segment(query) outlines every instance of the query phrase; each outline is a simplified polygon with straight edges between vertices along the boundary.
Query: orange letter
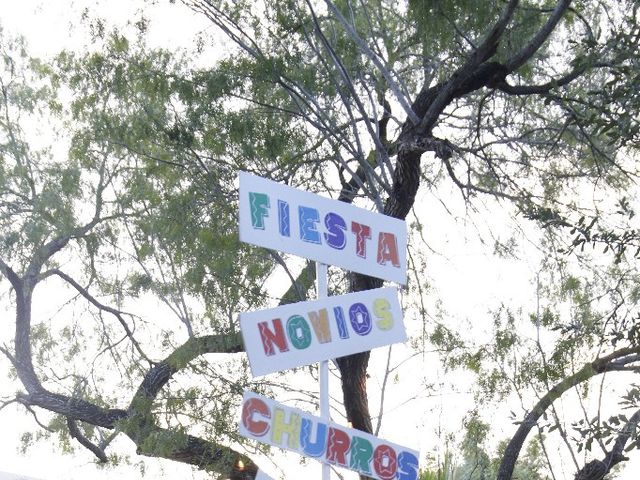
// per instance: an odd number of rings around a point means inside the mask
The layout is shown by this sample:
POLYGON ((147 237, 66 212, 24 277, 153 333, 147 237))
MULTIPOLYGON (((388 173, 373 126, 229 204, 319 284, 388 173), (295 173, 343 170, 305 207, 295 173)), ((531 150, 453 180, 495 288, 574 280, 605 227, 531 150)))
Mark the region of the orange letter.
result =
POLYGON ((329 326, 328 315, 328 311, 324 308, 318 311, 312 311, 308 312, 309 317, 315 333, 317 338, 320 343, 326 343, 331 342, 331 334, 329 326))
POLYGON ((347 466, 346 454, 350 446, 350 439, 347 433, 334 427, 329 427, 326 456, 326 460, 331 463, 343 466, 347 466))
POLYGON ((258 326, 264 350, 266 355, 271 356, 275 354, 274 348, 274 344, 279 348, 280 352, 288 351, 288 348, 284 331, 280 318, 276 319, 273 319, 273 324, 275 332, 269 330, 268 323, 266 322, 260 322, 258 326))
POLYGON ((400 264, 398 254, 397 241, 395 235, 391 233, 380 232, 379 236, 377 256, 377 263, 384 265, 390 260, 395 267, 400 267, 400 264))
POLYGON ((371 238, 371 228, 367 225, 361 224, 357 222, 353 221, 351 225, 352 232, 356 235, 356 254, 362 258, 366 258, 366 240, 371 238))
POLYGON ((268 419, 271 419, 271 413, 268 405, 260 399, 256 398, 250 398, 244 403, 242 413, 242 422, 246 429, 254 435, 259 437, 265 435, 269 429, 269 423, 265 421, 253 421, 253 414, 257 413, 268 419))

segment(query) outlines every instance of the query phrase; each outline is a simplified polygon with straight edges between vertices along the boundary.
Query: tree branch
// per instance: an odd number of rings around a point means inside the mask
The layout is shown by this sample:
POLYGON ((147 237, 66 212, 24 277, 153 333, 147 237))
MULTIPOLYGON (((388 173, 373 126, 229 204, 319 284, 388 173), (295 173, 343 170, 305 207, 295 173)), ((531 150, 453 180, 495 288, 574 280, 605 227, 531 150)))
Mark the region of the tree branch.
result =
MULTIPOLYGON (((204 337, 192 337, 179 347, 163 361, 151 368, 145 376, 128 409, 105 409, 84 400, 48 392, 41 386, 39 392, 18 395, 18 401, 26 406, 36 406, 62 415, 70 419, 109 429, 120 428, 138 447, 137 452, 142 455, 165 458, 193 465, 202 468, 207 468, 226 475, 230 472, 233 479, 253 478, 258 467, 248 458, 231 449, 185 433, 161 428, 156 425, 151 414, 151 406, 153 399, 174 374, 198 356, 207 353, 229 353, 242 351, 239 334, 234 335, 212 335, 204 337), (242 460, 243 469, 237 460, 242 460)), ((69 427, 73 437, 98 456, 101 447, 85 445, 86 442, 73 433, 73 425, 69 427)))
POLYGON ((166 358, 152 367, 146 374, 129 407, 130 412, 136 411, 142 407, 146 410, 150 400, 154 399, 174 374, 183 369, 198 356, 209 353, 235 353, 244 351, 239 332, 231 334, 210 335, 199 337, 191 337, 166 358))
POLYGON ((635 432, 640 420, 640 410, 637 410, 631 418, 626 423, 618 435, 611 450, 607 453, 602 460, 593 460, 584 465, 575 475, 574 480, 600 480, 609 473, 614 466, 623 461, 627 461, 629 458, 623 455, 623 451, 626 444, 631 437, 635 432))
POLYGON ((587 364, 581 369, 572 375, 567 377, 557 384, 543 396, 526 416, 509 442, 504 452, 497 476, 497 480, 508 480, 512 478, 513 470, 521 449, 528 434, 551 404, 561 397, 566 391, 583 382, 595 376, 616 368, 614 362, 619 361, 633 362, 636 354, 640 353, 640 347, 621 349, 587 364))
POLYGON ((353 26, 346 20, 334 3, 330 0, 324 0, 328 7, 334 14, 345 30, 357 45, 360 50, 372 61, 384 77, 393 93, 407 115, 410 121, 416 126, 421 120, 412 109, 408 102, 406 97, 389 71, 382 63, 378 57, 368 46, 360 36, 353 26))
POLYGON ((92 452, 98 459, 100 463, 107 463, 108 459, 105 452, 98 446, 94 444, 81 433, 75 420, 67 416, 67 424, 71 437, 76 439, 80 444, 92 452))
POLYGON ((5 262, 0 257, 0 272, 5 276, 6 276, 9 281, 15 289, 16 285, 20 283, 20 278, 12 268, 5 262))
POLYGON ((294 278, 287 267, 281 262, 281 257, 277 255, 276 259, 285 269, 291 281, 291 285, 281 297, 279 303, 280 306, 301 301, 307 300, 308 296, 307 294, 309 290, 313 285, 315 280, 315 262, 306 262, 303 268, 298 275, 294 278))
POLYGON ((68 283, 86 299, 100 310, 105 311, 115 316, 125 331, 127 336, 130 340, 140 355, 149 362, 151 362, 142 349, 140 345, 133 335, 133 331, 129 327, 123 317, 123 312, 103 304, 100 302, 83 287, 79 284, 71 277, 57 268, 48 271, 47 273, 54 274, 58 276, 68 283))
POLYGON ((587 69, 586 67, 581 67, 573 70, 559 79, 555 79, 540 85, 510 85, 505 81, 497 83, 497 88, 505 93, 512 95, 526 95, 545 94, 554 89, 567 85, 582 75, 587 69))
MULTIPOLYGON (((461 92, 471 91, 486 85, 486 83, 476 85, 472 77, 482 77, 479 69, 484 64, 485 68, 495 64, 485 62, 495 54, 499 42, 519 3, 519 0, 510 0, 499 18, 480 45, 472 53, 462 67, 452 74, 448 81, 435 87, 434 95, 416 130, 421 134, 426 134, 430 132, 441 113, 455 96, 461 92)), ((507 73, 508 69, 501 65, 499 70, 503 70, 503 75, 507 73)), ((426 84, 423 90, 428 90, 426 84)), ((491 80, 493 75, 486 80, 491 80)))
POLYGON ((105 409, 85 400, 71 397, 50 392, 42 388, 39 392, 28 393, 26 394, 22 393, 18 394, 18 399, 22 404, 39 407, 58 414, 108 429, 112 429, 116 427, 117 422, 125 419, 127 415, 127 411, 120 409, 105 409))
POLYGON ((509 72, 513 72, 523 65, 529 60, 548 38, 569 7, 572 0, 559 0, 551 15, 547 21, 531 40, 528 44, 512 57, 504 64, 509 72))

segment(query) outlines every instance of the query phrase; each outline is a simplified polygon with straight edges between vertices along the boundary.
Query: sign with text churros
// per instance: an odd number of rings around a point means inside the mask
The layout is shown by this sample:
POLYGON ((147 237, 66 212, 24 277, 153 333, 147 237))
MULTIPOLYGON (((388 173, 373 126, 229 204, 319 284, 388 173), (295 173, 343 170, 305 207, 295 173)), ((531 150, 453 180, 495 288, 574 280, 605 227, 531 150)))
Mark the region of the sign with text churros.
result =
POLYGON ((241 241, 307 258, 315 261, 402 284, 406 284, 406 251, 407 235, 405 222, 400 220, 287 186, 240 171, 240 237, 241 241))
POLYGON ((321 462, 349 469, 372 478, 382 480, 418 480, 418 452, 381 439, 361 431, 337 425, 297 409, 286 406, 268 398, 246 391, 243 398, 240 426, 240 433, 248 438, 314 458, 321 462))
POLYGON ((406 337, 401 308, 398 301, 396 287, 388 287, 281 306, 276 308, 240 314, 240 327, 253 375, 258 376, 368 350, 382 346, 405 341, 406 337))

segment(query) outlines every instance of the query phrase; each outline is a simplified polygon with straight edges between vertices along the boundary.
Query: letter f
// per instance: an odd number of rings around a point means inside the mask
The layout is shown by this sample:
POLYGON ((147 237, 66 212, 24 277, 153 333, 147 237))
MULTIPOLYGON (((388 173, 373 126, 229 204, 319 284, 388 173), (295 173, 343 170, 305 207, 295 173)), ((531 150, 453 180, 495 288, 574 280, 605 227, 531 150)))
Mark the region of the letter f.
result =
POLYGON ((251 222, 254 229, 259 229, 264 230, 265 228, 264 217, 268 217, 268 209, 270 208, 270 204, 268 195, 263 193, 249 192, 251 215, 251 222))

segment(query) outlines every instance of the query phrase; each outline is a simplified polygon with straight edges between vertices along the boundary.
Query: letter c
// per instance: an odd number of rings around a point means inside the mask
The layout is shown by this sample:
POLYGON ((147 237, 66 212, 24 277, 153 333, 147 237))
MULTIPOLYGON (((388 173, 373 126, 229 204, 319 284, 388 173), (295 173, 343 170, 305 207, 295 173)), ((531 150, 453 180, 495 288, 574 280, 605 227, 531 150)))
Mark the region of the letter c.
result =
POLYGON ((253 417, 255 413, 260 414, 263 418, 270 419, 271 417, 271 412, 269 406, 262 400, 258 398, 250 398, 244 403, 242 413, 242 422, 245 428, 253 435, 257 437, 263 436, 268 432, 270 427, 268 422, 261 420, 254 420, 253 417))

